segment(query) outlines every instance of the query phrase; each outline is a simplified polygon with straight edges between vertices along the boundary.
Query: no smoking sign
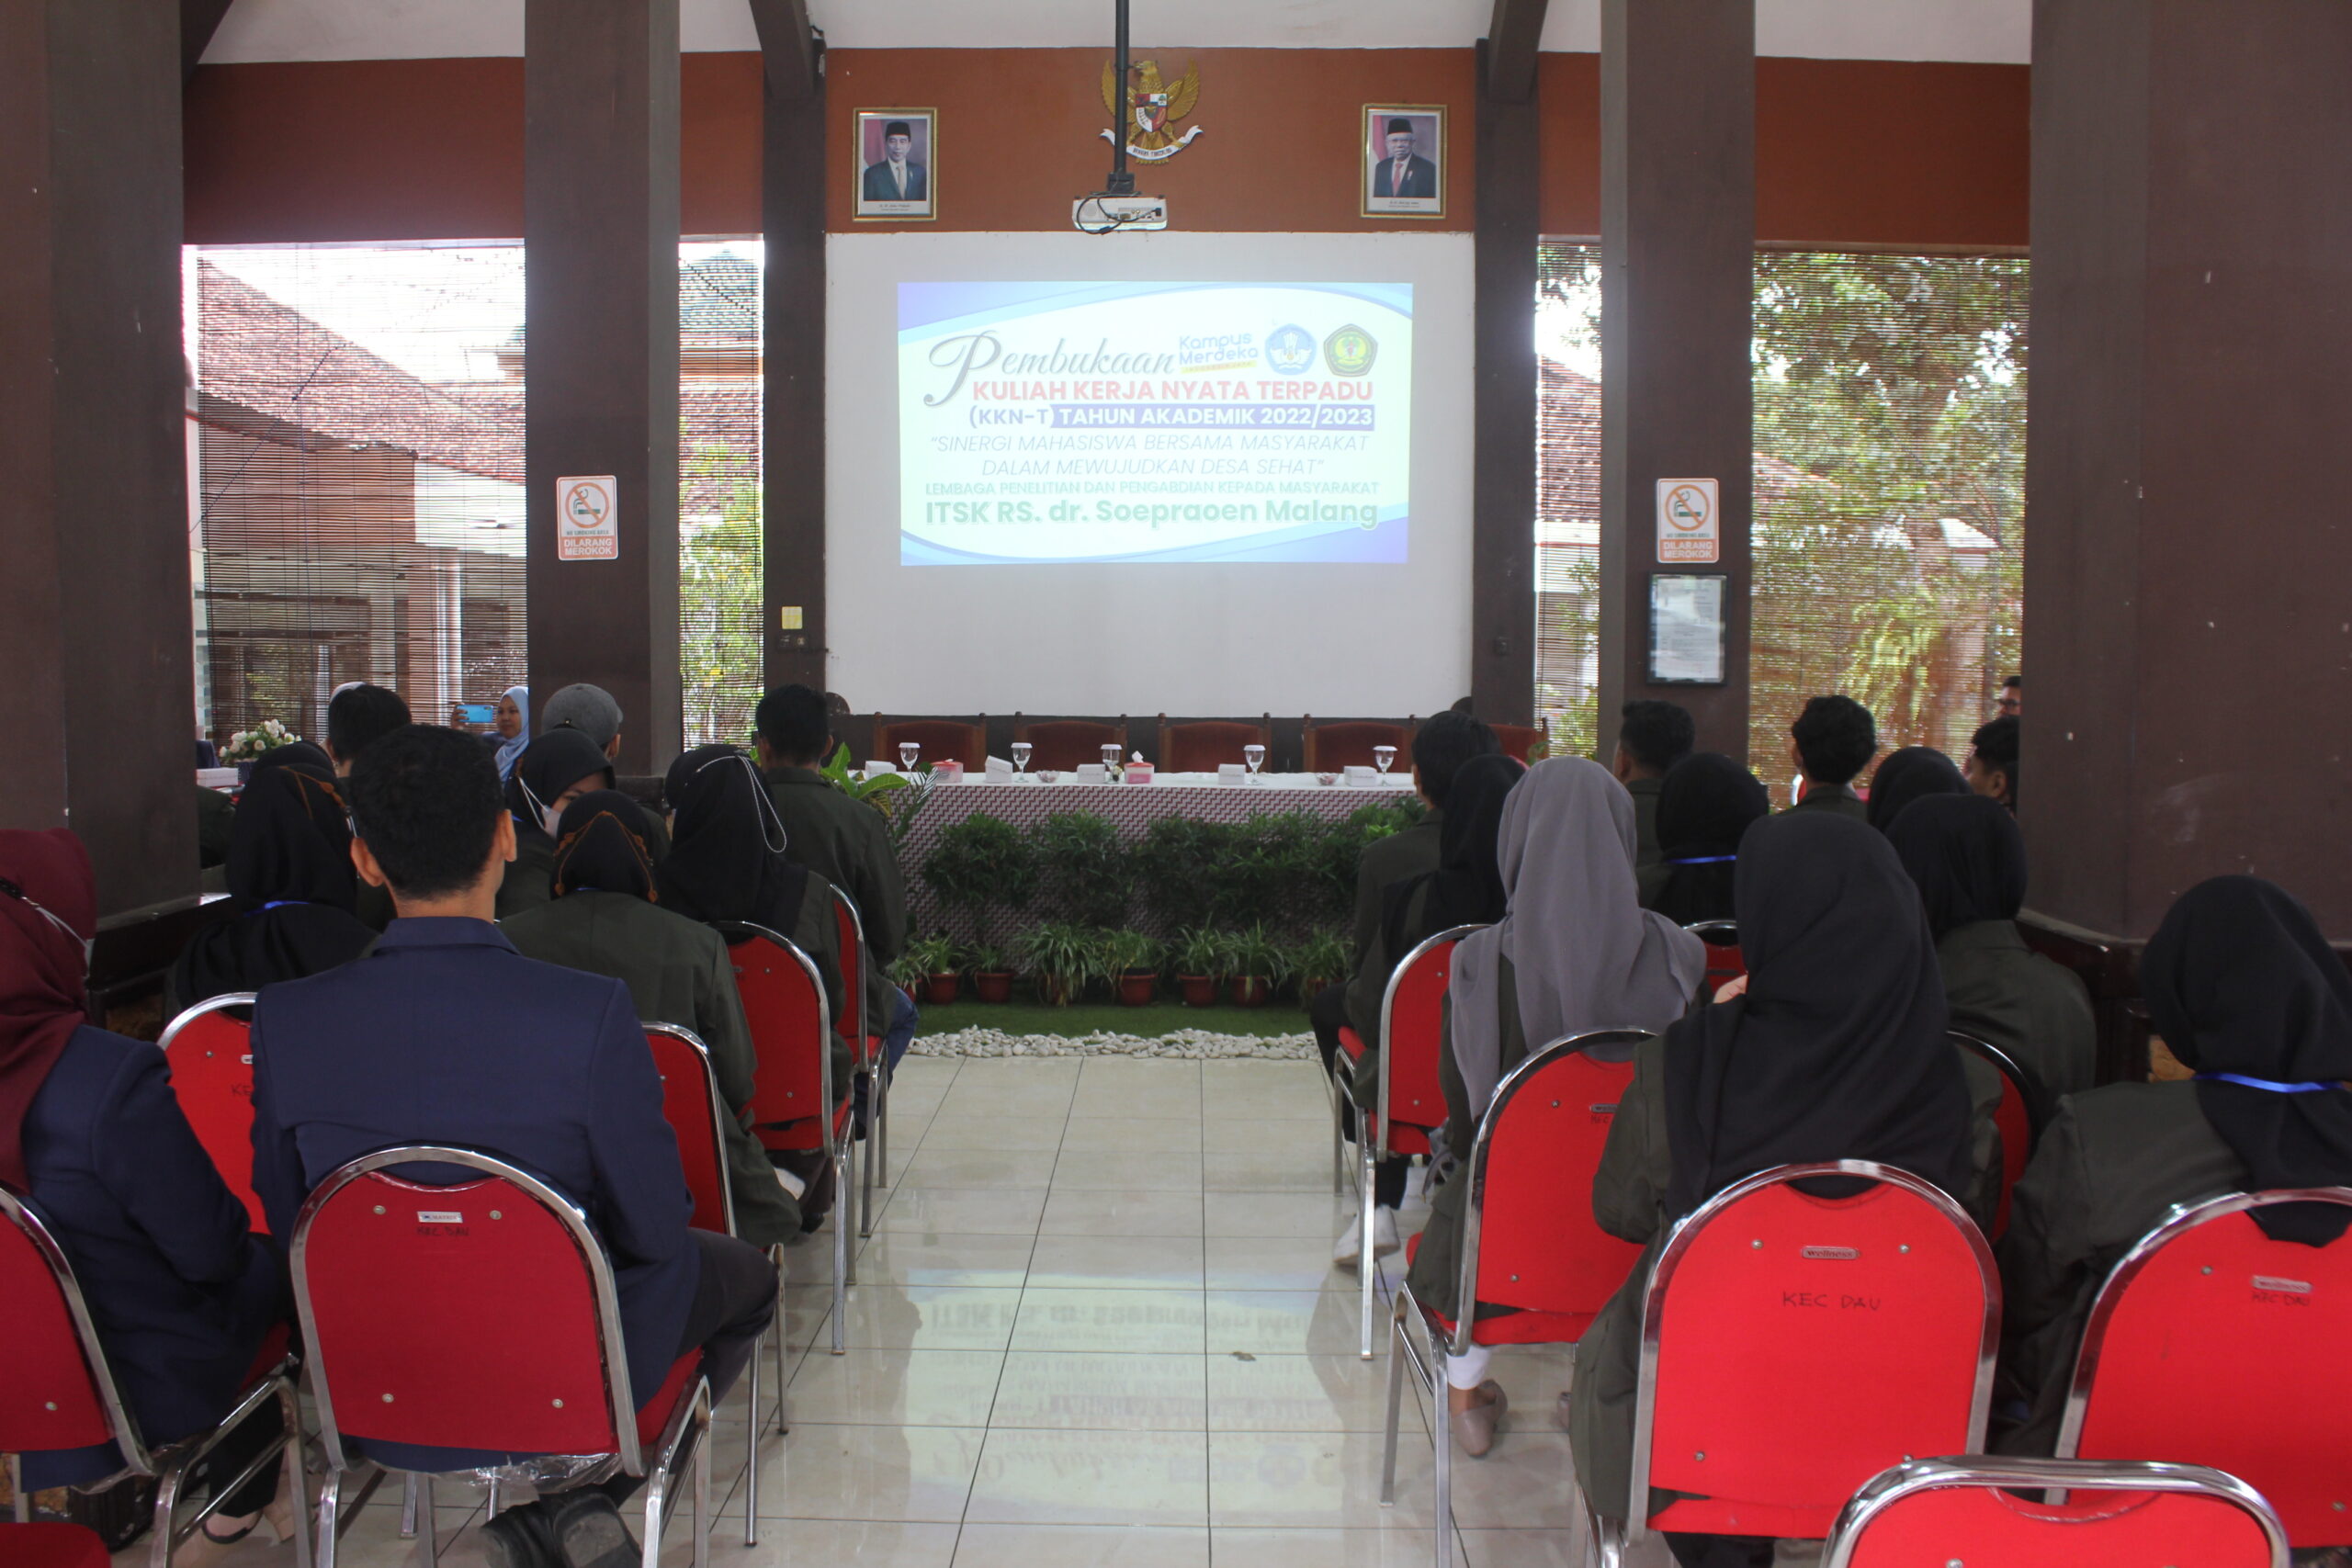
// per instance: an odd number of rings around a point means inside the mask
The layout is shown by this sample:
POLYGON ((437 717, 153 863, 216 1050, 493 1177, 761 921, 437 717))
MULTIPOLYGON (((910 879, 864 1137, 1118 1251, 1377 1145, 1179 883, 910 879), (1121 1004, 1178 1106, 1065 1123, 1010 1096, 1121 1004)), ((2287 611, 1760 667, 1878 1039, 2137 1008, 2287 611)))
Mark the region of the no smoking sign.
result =
POLYGON ((557 479, 557 538, 559 560, 613 560, 618 557, 616 484, 615 476, 571 476, 557 479))
POLYGON ((1714 479, 1662 479, 1657 481, 1657 561, 1660 564, 1713 564, 1720 559, 1720 512, 1719 481, 1714 479))

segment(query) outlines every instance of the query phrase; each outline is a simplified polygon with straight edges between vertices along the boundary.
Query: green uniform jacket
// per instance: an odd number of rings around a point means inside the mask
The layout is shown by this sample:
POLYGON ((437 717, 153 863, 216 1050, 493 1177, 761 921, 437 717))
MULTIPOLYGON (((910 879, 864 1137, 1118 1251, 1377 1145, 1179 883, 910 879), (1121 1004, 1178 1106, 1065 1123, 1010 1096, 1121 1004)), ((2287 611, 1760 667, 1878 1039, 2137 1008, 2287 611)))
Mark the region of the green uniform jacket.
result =
MULTIPOLYGON (((1663 1085, 1665 1043, 1662 1038, 1642 1043, 1634 1051, 1634 1076, 1619 1103, 1594 1180, 1592 1200, 1596 1223, 1612 1236, 1646 1246, 1625 1282, 1599 1314, 1577 1347, 1569 1431, 1578 1478, 1594 1506, 1607 1518, 1626 1518, 1643 1303, 1650 1272, 1670 1230, 1664 1213, 1672 1170, 1663 1085)), ((1994 1117, 2002 1089, 1998 1073, 1968 1052, 1959 1050, 1972 1100, 1973 1186, 1964 1204, 1982 1224, 1988 1223, 1998 1190, 2001 1144, 1994 1117)), ((1651 1508, 1667 1506, 1668 1494, 1653 1493, 1651 1508)))
POLYGON ((864 983, 866 1032, 882 1034, 893 1013, 888 968, 903 952, 907 922, 905 885, 887 820, 875 808, 848 795, 813 769, 783 766, 766 773, 767 784, 786 836, 786 855, 846 893, 859 912, 871 964, 864 983))
POLYGON ((2176 1204, 2245 1190, 2251 1179, 2233 1150, 2215 1134, 2199 1108, 2192 1082, 2114 1084, 2062 1100, 2012 1198, 2009 1227, 1998 1248, 2004 1280, 2003 1348, 1995 1396, 1996 1452, 2047 1456, 2054 1447, 2079 1343, 2094 1296, 2117 1261, 2176 1204), (1997 1414, 2020 1401, 2030 1413, 2022 1426, 2000 1433, 1997 1414))
MULTIPOLYGON (((554 843, 540 835, 522 836, 518 829, 517 857, 507 864, 497 897, 496 915, 502 921, 510 915, 548 903, 553 897, 554 843)), ((650 858, 657 864, 667 857, 671 840, 662 815, 639 802, 639 810, 645 823, 650 858)))
POLYGON ((1633 798, 1636 813, 1636 841, 1635 872, 1638 898, 1644 908, 1648 908, 1657 893, 1671 876, 1671 868, 1664 864, 1657 827, 1657 807, 1662 778, 1638 778, 1624 782, 1624 788, 1633 798))
POLYGON ((724 1129, 726 1156, 739 1233, 744 1240, 763 1247, 797 1237, 801 1213, 778 1182, 765 1154, 741 1120, 753 1091, 756 1056, 724 942, 713 930, 631 895, 582 890, 501 919, 501 930, 524 956, 620 979, 628 985, 641 1021, 690 1028, 707 1046, 722 1098, 732 1113, 724 1129))
POLYGON ((1864 822, 1868 822, 1868 805, 1848 786, 1812 785, 1804 798, 1786 810, 1827 810, 1840 813, 1864 822))
POLYGON ((1992 920, 1961 926, 1948 932, 1937 946, 1953 1029, 1995 1044, 2036 1075, 2051 1100, 2094 1087, 2097 1024, 2087 989, 2077 975, 2028 947, 2013 920, 1992 920))

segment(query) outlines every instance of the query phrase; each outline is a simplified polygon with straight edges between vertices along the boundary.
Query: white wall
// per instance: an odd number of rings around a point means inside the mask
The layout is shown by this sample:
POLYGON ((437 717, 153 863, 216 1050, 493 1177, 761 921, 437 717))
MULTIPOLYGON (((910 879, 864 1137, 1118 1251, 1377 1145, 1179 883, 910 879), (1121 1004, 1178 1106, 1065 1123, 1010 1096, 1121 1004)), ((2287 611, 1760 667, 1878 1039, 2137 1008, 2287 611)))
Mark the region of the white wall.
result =
POLYGON ((1472 239, 1463 235, 892 233, 835 234, 829 243, 828 532, 829 684, 861 712, 1371 715, 1437 712, 1468 691, 1472 391, 1472 239), (1408 282, 1414 286, 1415 367, 1410 556, 1408 564, 1096 564, 1040 567, 900 567, 896 416, 897 286, 900 281, 1084 281, 1107 278, 1408 282))

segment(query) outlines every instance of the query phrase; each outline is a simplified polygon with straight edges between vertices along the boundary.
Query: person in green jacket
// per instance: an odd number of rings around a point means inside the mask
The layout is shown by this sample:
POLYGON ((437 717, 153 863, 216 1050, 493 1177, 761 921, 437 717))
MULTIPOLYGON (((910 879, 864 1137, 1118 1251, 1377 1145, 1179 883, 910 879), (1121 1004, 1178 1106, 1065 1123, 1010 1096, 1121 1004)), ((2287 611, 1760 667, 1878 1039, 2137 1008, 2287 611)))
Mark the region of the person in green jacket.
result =
POLYGON ((2028 889, 2024 839, 2013 817, 1996 801, 1971 793, 1924 796, 1906 807, 1889 828, 1888 838, 1921 894, 1937 949, 1953 1029, 1994 1044, 2033 1076, 2047 1101, 2091 1089, 2095 1075, 2096 1021, 2086 987, 2076 974, 2029 949, 2015 922, 2028 889))
POLYGON ((1695 722, 1686 708, 1664 700, 1644 699, 1623 704, 1619 737, 1611 760, 1611 772, 1634 799, 1636 810, 1636 875, 1638 891, 1646 908, 1670 873, 1665 865, 1657 818, 1662 785, 1668 773, 1692 752, 1695 746, 1695 722))
POLYGON ((641 1021, 690 1028, 708 1048, 722 1099, 731 1113, 721 1129, 739 1236, 758 1247, 791 1241, 800 1234, 802 1215, 742 1119, 752 1100, 756 1058, 725 943, 712 929, 655 903, 654 866, 638 804, 616 790, 592 790, 571 798, 559 820, 549 901, 500 919, 501 932, 526 957, 617 978, 627 984, 641 1021))
POLYGON ((1843 694, 1811 697, 1792 727, 1792 759, 1804 776, 1799 798, 1789 810, 1826 810, 1867 822, 1868 807, 1851 784, 1868 766, 1878 749, 1874 720, 1868 708, 1843 694))
MULTIPOLYGON (((557 825, 570 801, 590 791, 614 789, 615 780, 611 761, 591 737, 575 728, 560 728, 544 733, 522 750, 505 784, 507 806, 515 821, 516 852, 498 891, 497 910, 500 919, 548 901, 551 897, 557 825)), ((634 802, 632 829, 644 839, 656 863, 668 854, 668 832, 655 813, 634 802)))
MULTIPOLYGON (((2085 1324, 2097 1292, 2117 1261, 2176 1204, 2232 1192, 2352 1186, 2352 980, 2304 906, 2272 883, 2233 874, 2200 883, 2179 897, 2147 944, 2139 970, 2154 1028, 2175 1057, 2196 1072, 2194 1081, 2111 1084, 2064 1100, 2014 1193, 2009 1228, 1998 1248, 2004 1280, 2002 1360, 1996 1381, 1995 1452, 2048 1455, 2054 1445, 2085 1324)), ((2255 1221, 2273 1240, 2339 1247, 2352 1212, 2334 1205, 2288 1204, 2256 1210, 2255 1221)))

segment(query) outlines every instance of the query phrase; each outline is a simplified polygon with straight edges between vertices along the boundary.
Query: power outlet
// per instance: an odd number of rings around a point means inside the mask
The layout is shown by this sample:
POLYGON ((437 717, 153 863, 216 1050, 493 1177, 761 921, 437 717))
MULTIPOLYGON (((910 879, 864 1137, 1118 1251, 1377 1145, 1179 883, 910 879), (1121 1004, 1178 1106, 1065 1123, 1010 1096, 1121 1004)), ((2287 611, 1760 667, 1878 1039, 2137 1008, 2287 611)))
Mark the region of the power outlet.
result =
POLYGON ((1073 203, 1073 226, 1082 231, 1164 231, 1168 225, 1168 203, 1164 197, 1139 196, 1114 196, 1099 194, 1080 198, 1073 203))

